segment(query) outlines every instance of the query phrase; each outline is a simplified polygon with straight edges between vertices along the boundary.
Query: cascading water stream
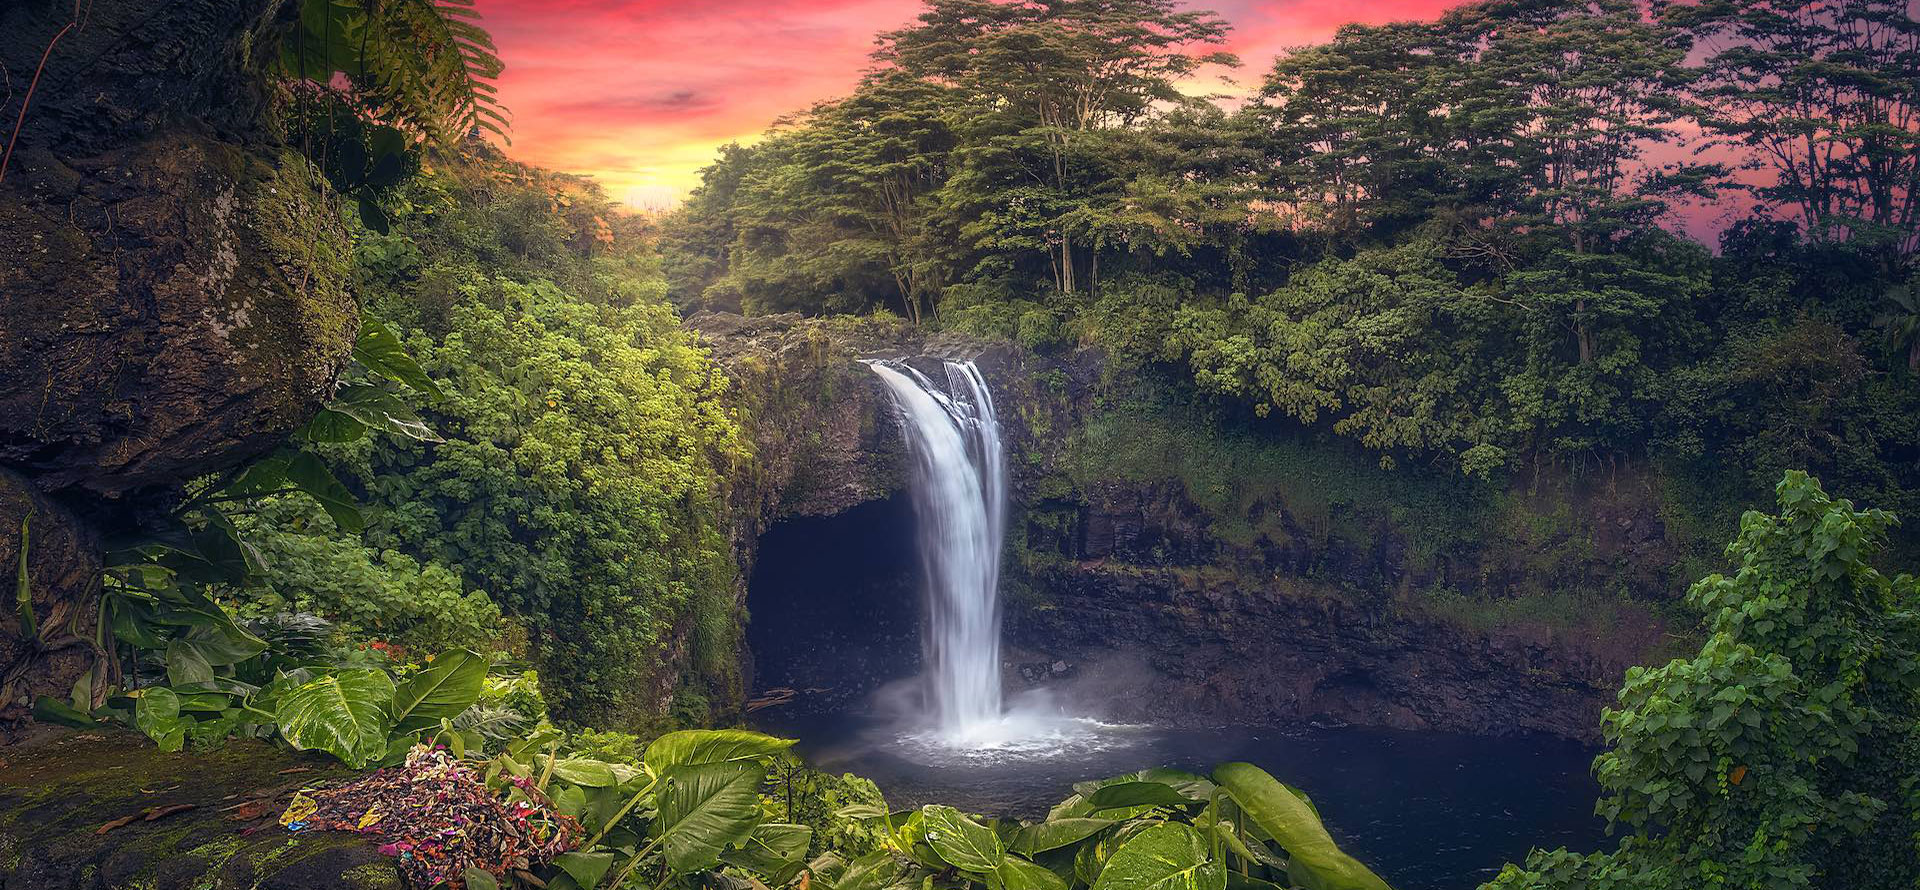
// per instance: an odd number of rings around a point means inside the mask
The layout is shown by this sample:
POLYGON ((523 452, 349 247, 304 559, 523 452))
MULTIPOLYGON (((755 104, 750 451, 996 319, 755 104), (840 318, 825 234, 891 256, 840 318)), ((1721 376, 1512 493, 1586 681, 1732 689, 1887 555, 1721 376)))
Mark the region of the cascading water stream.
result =
POLYGON ((928 623, 924 640, 928 708, 935 730, 951 741, 964 744, 996 730, 1002 722, 998 588, 1006 509, 1006 463, 991 395, 973 363, 948 361, 946 393, 911 366, 870 365, 886 384, 901 412, 913 471, 911 490, 918 522, 917 541, 925 574, 928 623))
POLYGON ((911 495, 915 510, 917 542, 926 584, 924 711, 913 730, 899 740, 929 759, 1045 758, 1127 744, 1120 727, 1062 714, 1044 690, 1034 690, 1006 708, 1001 693, 999 582, 1007 511, 1008 469, 992 397, 984 379, 974 363, 947 361, 945 389, 905 364, 868 363, 885 384, 900 412, 912 466, 911 495))

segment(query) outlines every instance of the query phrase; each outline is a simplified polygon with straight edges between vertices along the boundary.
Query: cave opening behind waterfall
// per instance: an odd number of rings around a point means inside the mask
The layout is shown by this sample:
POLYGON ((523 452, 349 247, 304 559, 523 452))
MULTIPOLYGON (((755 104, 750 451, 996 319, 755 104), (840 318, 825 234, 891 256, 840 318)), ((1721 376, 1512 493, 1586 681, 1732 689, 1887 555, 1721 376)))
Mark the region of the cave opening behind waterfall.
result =
POLYGON ((908 495, 903 493, 866 503, 829 517, 794 517, 776 523, 761 537, 748 588, 747 642, 752 656, 752 694, 791 689, 798 695, 773 710, 814 712, 862 708, 873 691, 888 683, 917 675, 921 671, 922 567, 916 548, 914 509, 908 495))

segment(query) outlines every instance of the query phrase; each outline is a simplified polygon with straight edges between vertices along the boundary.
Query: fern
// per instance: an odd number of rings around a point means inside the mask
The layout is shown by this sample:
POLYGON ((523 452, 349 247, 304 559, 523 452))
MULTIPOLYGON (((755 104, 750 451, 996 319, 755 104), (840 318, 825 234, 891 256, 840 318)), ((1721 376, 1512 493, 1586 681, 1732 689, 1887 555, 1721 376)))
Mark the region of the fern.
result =
POLYGON ((337 90, 340 75, 345 77, 347 97, 368 116, 411 131, 434 142, 449 144, 481 129, 508 139, 509 116, 499 101, 496 81, 504 68, 490 36, 478 23, 480 16, 472 0, 303 0, 299 23, 283 47, 282 62, 288 73, 323 90, 337 90))

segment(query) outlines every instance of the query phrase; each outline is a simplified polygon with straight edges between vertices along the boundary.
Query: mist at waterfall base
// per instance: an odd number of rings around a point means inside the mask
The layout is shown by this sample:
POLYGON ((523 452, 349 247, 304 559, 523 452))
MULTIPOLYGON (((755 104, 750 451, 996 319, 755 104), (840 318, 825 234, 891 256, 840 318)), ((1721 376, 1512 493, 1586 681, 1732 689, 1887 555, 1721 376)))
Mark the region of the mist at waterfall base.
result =
POLYGON ((900 730, 897 743, 923 760, 986 760, 1060 757, 1070 752, 1109 747, 1125 739, 1102 723, 1068 714, 1042 690, 1003 703, 998 592, 1007 510, 1007 459, 990 390, 973 362, 946 361, 944 388, 908 364, 870 363, 897 405, 911 467, 910 486, 926 606, 922 677, 888 686, 875 696, 875 712, 900 730))

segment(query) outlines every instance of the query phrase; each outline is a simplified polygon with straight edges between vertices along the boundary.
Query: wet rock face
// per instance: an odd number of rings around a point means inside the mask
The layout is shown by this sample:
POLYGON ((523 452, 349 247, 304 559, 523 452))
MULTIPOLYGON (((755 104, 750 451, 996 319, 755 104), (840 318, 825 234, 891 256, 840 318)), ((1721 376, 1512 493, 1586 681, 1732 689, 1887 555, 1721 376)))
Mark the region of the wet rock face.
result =
MULTIPOLYGON (((1579 740, 1597 741, 1599 710, 1610 701, 1633 654, 1658 643, 1662 629, 1650 614, 1640 625, 1620 627, 1608 647, 1588 647, 1515 628, 1482 633, 1416 615, 1395 614, 1277 582, 1262 586, 1175 570, 1092 563, 1060 567, 1044 582, 1053 599, 1045 609, 1016 609, 1009 614, 1008 632, 1025 652, 1065 657, 1082 666, 1062 692, 1076 701, 1099 703, 1107 717, 1127 721, 1317 722, 1500 735, 1538 731, 1579 740)), ((1049 684, 1053 677, 1023 677, 1028 683, 1049 684)))
POLYGON ((92 648, 97 612, 86 608, 87 592, 98 587, 101 567, 98 544, 90 530, 61 505, 40 492, 24 477, 0 469, 0 551, 7 561, 0 568, 8 582, 4 610, 0 612, 0 714, 23 712, 32 706, 31 695, 62 691, 92 663, 92 648), (26 565, 35 626, 30 634, 12 594, 22 546, 23 519, 28 537, 26 565))
POLYGON ((246 460, 271 448, 310 416, 325 397, 357 330, 357 306, 345 286, 350 247, 316 170, 292 151, 255 152, 195 135, 174 133, 91 158, 61 160, 43 152, 21 159, 0 199, 0 292, 9 296, 0 316, 0 461, 28 472, 45 491, 74 487, 109 497, 152 486, 167 485, 246 460))

